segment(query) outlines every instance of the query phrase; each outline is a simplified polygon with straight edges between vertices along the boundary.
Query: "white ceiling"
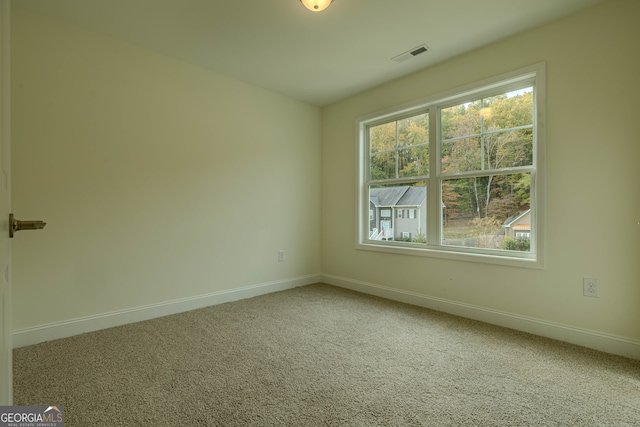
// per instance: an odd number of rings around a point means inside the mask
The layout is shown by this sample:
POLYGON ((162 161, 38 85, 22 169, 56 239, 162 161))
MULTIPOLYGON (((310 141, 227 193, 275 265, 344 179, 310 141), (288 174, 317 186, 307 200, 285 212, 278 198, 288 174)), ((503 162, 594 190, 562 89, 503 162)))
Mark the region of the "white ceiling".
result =
POLYGON ((307 11, 298 0, 13 0, 14 6, 33 10, 180 60, 316 105, 322 106, 498 40, 592 6, 606 0, 335 0, 327 10, 317 13, 307 11), (431 50, 401 64, 390 58, 425 43, 431 50))

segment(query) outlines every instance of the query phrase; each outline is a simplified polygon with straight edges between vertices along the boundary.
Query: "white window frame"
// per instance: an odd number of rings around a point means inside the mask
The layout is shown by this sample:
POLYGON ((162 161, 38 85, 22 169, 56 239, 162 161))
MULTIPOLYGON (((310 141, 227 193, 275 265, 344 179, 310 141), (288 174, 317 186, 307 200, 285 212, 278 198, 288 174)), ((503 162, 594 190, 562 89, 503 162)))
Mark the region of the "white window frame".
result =
MULTIPOLYGON (((512 266, 544 269, 544 234, 545 190, 546 97, 545 62, 530 66, 413 102, 368 115, 357 119, 357 170, 356 249, 365 250, 512 266), (441 183, 445 177, 441 175, 440 166, 439 117, 441 109, 461 103, 518 89, 527 86, 533 86, 533 124, 534 128, 533 167, 527 169, 531 174, 531 252, 510 251, 442 245, 441 183), (419 243, 373 240, 369 240, 367 214, 369 207, 369 159, 367 129, 371 126, 419 114, 429 112, 429 141, 430 153, 429 176, 427 180, 427 244, 419 243)), ((500 173, 519 172, 520 168, 504 168, 500 173)), ((398 184, 413 182, 412 179, 396 179, 398 184)))

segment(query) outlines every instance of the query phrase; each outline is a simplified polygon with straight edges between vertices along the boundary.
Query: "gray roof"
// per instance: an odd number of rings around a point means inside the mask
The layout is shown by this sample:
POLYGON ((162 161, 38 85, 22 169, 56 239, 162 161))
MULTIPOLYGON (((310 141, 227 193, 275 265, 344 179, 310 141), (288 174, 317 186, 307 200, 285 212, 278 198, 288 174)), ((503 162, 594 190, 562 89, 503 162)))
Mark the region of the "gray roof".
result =
POLYGON ((409 187, 401 199, 397 203, 398 206, 420 206, 426 198, 426 187, 422 186, 419 187, 409 187))
POLYGON ((530 212, 531 209, 528 209, 528 210, 512 216, 507 219, 503 224, 503 227, 507 228, 512 226, 514 222, 515 222, 521 218, 525 215, 530 212))
POLYGON ((400 206, 420 206, 426 198, 426 187, 422 186, 399 186, 395 187, 370 188, 370 200, 374 205, 379 207, 383 206, 387 207, 400 206))

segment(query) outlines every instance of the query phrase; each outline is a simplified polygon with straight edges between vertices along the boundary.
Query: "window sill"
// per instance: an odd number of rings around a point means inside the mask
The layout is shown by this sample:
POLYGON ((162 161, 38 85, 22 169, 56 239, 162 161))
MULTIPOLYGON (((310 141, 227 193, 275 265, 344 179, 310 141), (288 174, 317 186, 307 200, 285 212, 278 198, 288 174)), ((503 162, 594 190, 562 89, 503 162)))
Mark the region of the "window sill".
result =
POLYGON ((518 257, 513 256, 501 255, 501 251, 475 251, 461 252, 459 248, 453 247, 450 249, 446 247, 431 247, 420 244, 417 245, 408 243, 404 246, 401 246, 396 243, 389 243, 368 241, 356 244, 356 249, 400 255, 418 256, 448 260, 455 261, 472 262, 522 268, 539 269, 545 269, 539 255, 536 259, 533 255, 522 254, 518 257))

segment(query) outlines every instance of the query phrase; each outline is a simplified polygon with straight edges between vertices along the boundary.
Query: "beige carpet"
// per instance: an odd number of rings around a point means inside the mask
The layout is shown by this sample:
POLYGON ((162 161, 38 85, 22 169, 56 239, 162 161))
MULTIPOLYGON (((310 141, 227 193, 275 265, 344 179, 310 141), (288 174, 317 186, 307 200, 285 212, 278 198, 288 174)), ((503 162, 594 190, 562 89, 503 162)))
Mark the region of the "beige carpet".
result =
POLYGON ((14 351, 16 405, 64 405, 67 426, 530 426, 640 426, 640 362, 598 352, 407 305, 319 284, 18 349, 14 351))

